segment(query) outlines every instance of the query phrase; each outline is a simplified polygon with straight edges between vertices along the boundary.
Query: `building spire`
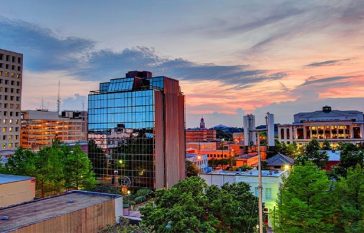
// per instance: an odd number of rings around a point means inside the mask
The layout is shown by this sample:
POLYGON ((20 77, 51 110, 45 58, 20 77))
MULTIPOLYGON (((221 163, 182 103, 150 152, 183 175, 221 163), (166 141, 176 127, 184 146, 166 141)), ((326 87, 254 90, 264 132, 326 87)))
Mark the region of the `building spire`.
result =
POLYGON ((204 119, 205 118, 201 117, 200 124, 200 129, 205 129, 206 128, 205 125, 204 119))

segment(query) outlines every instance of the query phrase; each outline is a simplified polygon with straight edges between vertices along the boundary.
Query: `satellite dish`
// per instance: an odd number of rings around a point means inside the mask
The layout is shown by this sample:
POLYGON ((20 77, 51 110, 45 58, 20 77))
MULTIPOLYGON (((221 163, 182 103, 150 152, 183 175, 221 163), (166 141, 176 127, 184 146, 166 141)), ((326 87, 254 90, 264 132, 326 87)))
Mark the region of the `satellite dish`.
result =
POLYGON ((120 178, 120 183, 122 186, 126 186, 129 187, 131 183, 131 179, 129 177, 125 176, 124 176, 120 178))

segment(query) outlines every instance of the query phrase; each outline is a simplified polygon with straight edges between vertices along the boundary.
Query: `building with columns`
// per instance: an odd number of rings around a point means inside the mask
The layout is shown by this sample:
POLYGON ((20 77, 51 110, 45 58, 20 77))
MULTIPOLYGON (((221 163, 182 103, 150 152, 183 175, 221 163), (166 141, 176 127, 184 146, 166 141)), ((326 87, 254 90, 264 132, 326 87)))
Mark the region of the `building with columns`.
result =
POLYGON ((298 113, 294 115, 294 122, 291 124, 278 125, 278 137, 280 142, 289 143, 295 142, 299 145, 303 145, 314 139, 318 140, 319 142, 328 141, 334 146, 341 142, 345 142, 359 144, 364 143, 364 117, 363 112, 357 111, 348 111, 332 110, 330 106, 324 106, 321 111, 298 113))

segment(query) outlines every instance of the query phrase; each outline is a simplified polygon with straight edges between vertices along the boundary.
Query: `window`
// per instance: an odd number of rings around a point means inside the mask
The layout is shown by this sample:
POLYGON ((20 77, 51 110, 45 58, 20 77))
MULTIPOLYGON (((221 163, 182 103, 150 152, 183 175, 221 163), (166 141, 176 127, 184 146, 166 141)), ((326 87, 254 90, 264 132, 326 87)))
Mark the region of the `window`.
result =
POLYGON ((259 188, 257 187, 255 187, 255 188, 254 192, 255 190, 254 194, 257 198, 259 195, 259 188))
POLYGON ((9 61, 9 57, 11 56, 7 55, 6 56, 6 61, 9 61))
POLYGON ((21 59, 22 58, 18 57, 18 63, 21 63, 21 59))
POLYGON ((265 188, 265 199, 267 200, 271 200, 272 198, 272 189, 270 188, 265 188))
POLYGON ((3 60, 4 55, 2 54, 0 54, 0 60, 3 60))

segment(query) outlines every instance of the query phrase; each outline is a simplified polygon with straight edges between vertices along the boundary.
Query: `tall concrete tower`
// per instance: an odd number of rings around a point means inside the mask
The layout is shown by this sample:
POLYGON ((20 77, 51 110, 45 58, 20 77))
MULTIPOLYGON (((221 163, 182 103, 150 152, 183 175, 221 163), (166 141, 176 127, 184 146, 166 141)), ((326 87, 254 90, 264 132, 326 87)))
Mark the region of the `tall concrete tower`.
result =
POLYGON ((255 116, 251 114, 249 114, 243 117, 244 139, 244 142, 245 146, 249 146, 257 144, 256 143, 256 132, 251 132, 251 131, 256 129, 255 126, 255 116))
POLYGON ((268 146, 270 147, 274 147, 275 145, 275 141, 274 134, 275 136, 274 129, 274 115, 268 112, 266 116, 267 132, 267 137, 268 146))
POLYGON ((0 49, 0 111, 1 117, 0 126, 1 130, 0 135, 0 151, 8 150, 13 151, 20 146, 20 138, 21 116, 21 102, 22 82, 23 60, 23 54, 18 53, 10 51, 0 49))

